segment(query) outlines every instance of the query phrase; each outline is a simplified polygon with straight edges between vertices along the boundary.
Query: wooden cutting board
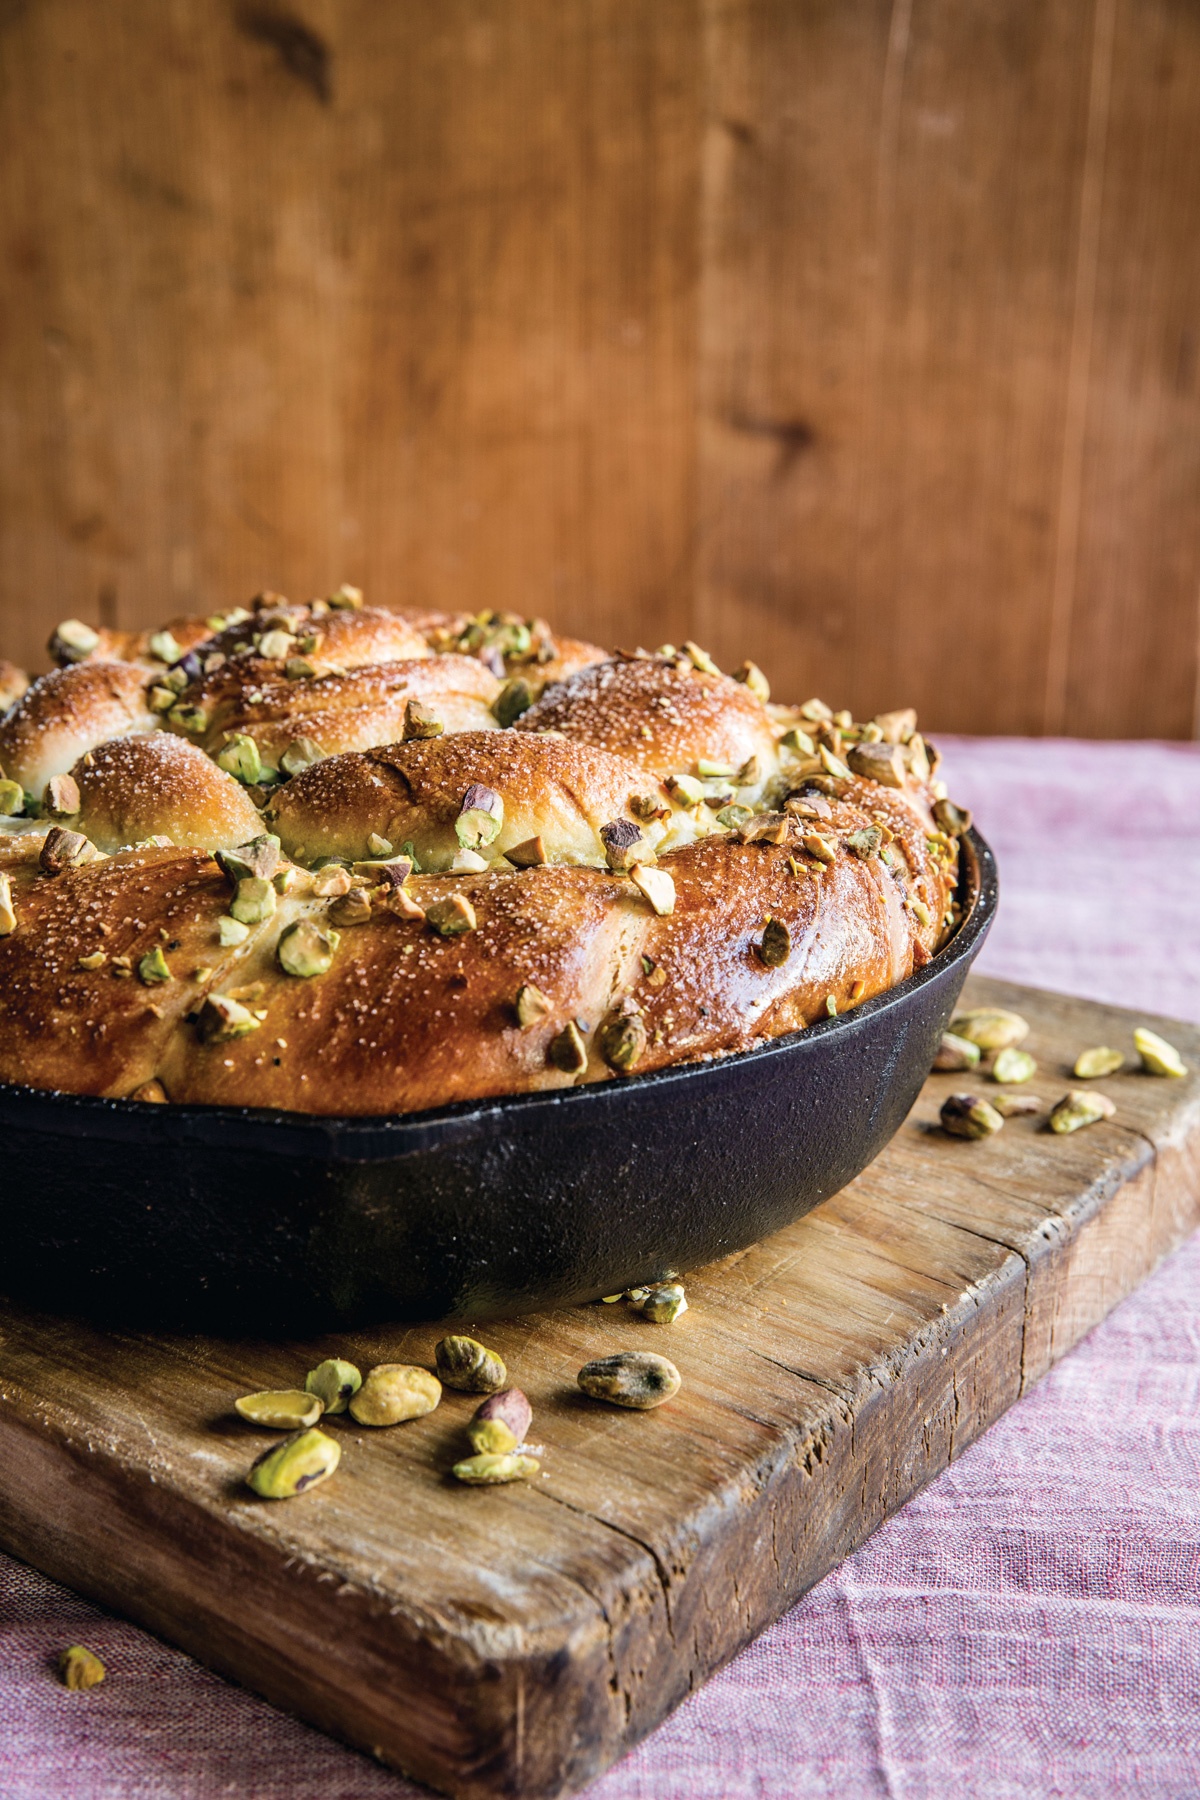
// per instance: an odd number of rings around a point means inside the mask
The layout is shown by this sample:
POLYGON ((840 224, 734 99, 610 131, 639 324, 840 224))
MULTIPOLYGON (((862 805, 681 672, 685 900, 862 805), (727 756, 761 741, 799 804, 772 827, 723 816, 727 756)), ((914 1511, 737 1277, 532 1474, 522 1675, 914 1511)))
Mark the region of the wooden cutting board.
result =
MULTIPOLYGON (((267 1437, 230 1415, 236 1393, 297 1383, 318 1359, 335 1351, 359 1363, 431 1360, 437 1329, 377 1330, 302 1345, 105 1334, 9 1305, 0 1310, 0 1543, 29 1562, 131 1617, 300 1716, 452 1795, 552 1796, 579 1787, 620 1755, 964 1449, 1200 1222, 1200 1079, 1168 1080, 1130 1072, 1097 1084, 1117 1101, 1116 1119, 1062 1139, 1024 1117, 983 1143, 954 1142, 930 1127, 945 1094, 977 1083, 935 1075, 894 1143, 858 1181, 790 1229, 688 1280, 691 1309, 674 1327, 655 1327, 623 1306, 598 1305, 481 1328, 533 1402, 544 1475, 530 1486, 467 1490, 447 1479, 474 1402, 451 1392, 429 1418, 377 1433, 335 1420, 345 1451, 337 1478, 294 1502, 259 1502, 241 1479, 267 1437), (584 1360, 625 1347, 667 1352, 684 1375, 679 1397, 653 1414, 622 1413, 584 1399, 574 1378, 584 1360)), ((1032 1090, 1053 1102, 1079 1049, 1103 1042, 1132 1053, 1133 1013, 978 979, 970 1001, 1014 1007, 1029 1018, 1040 1071, 1032 1090)), ((1160 1028, 1200 1069, 1200 1030, 1167 1023, 1160 1028)))

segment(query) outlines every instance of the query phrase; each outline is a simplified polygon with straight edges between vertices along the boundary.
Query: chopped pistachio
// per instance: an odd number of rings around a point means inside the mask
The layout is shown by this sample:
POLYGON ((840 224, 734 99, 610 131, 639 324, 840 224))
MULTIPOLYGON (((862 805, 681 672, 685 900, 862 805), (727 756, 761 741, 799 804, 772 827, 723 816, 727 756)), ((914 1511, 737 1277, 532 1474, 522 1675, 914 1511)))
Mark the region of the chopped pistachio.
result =
POLYGON ((529 683, 523 677, 514 677, 506 682, 492 708, 493 713, 500 725, 505 728, 510 726, 532 706, 535 696, 529 683))
MULTIPOLYGON (((207 730, 209 721, 207 712, 199 706, 184 704, 174 706, 168 716, 170 722, 180 730, 190 735, 198 735, 207 730)), ((230 767, 228 762, 222 762, 222 751, 217 758, 218 766, 235 775, 239 780, 244 779, 238 772, 238 766, 230 767)), ((238 752, 227 744, 223 749, 229 752, 236 765, 238 752)), ((253 754, 257 755, 257 745, 253 754)), ((247 743, 254 741, 246 738, 247 743)), ((250 751, 245 756, 250 757, 250 751)))
POLYGON ((158 678, 160 686, 169 690, 177 698, 182 694, 189 684, 188 670, 186 666, 181 664, 168 670, 164 676, 158 678))
POLYGON ((572 1020, 551 1040, 547 1049, 547 1056, 551 1063, 565 1073, 576 1074, 586 1069, 588 1058, 586 1045, 576 1023, 572 1020))
POLYGON ((734 673, 732 678, 742 683, 765 705, 770 700, 770 687, 767 679, 760 668, 752 661, 746 659, 734 673))
POLYGON ((218 751, 216 758, 218 766, 244 784, 249 785, 259 782, 263 771, 261 755, 257 744, 253 738, 244 734, 235 734, 218 751))
POLYGON ((343 583, 328 598, 328 606, 335 610, 357 611, 363 607, 363 591, 353 584, 343 583))
POLYGON ((147 702, 150 710, 158 714, 165 714, 171 711, 176 702, 177 696, 174 689, 165 685, 159 684, 151 687, 148 693, 147 702))
POLYGON ((977 1044, 948 1030, 942 1036, 932 1067, 937 1072, 957 1072, 977 1067, 981 1059, 982 1052, 977 1044))
POLYGON ((258 642, 258 648, 260 655, 270 660, 286 660, 291 654, 295 646, 295 638, 291 633, 281 629, 273 629, 263 633, 258 642))
POLYGON ((9 935, 16 929, 17 917, 13 903, 10 878, 7 874, 0 874, 0 937, 9 935))
POLYGON ((286 678, 293 681, 317 676, 317 666, 308 656, 288 656, 285 665, 284 673, 286 678))
POLYGON ((984 1051, 994 1051, 1020 1044, 1029 1033, 1028 1022, 1019 1015, 1003 1009, 978 1008, 969 1010, 954 1017, 951 1023, 951 1032, 976 1044, 984 1051))
POLYGON ((368 886, 402 887, 415 870, 412 857, 392 855, 355 861, 351 866, 351 874, 359 882, 368 886))
POLYGON ((630 794, 628 802, 629 810, 645 823, 669 816, 670 812, 669 804, 658 794, 630 794))
POLYGON ((609 867, 615 872, 626 872, 638 862, 655 860, 653 848, 644 837, 639 826, 627 819, 616 819, 601 826, 599 832, 609 867))
POLYGON ((127 1097, 131 1100, 140 1103, 159 1104, 167 1104, 170 1100, 162 1083, 156 1079, 152 1079, 141 1084, 127 1097))
POLYGON ((789 815, 784 812, 769 811, 755 814, 739 828, 739 835, 744 843, 757 842, 779 845, 785 842, 788 837, 791 823, 789 815))
POLYGON ((920 897, 914 894, 909 896, 908 904, 911 911, 918 922, 923 928, 928 928, 933 920, 928 908, 920 897))
POLYGON ((464 1335, 450 1335, 440 1340, 434 1349, 438 1376, 445 1385, 460 1391, 483 1393, 497 1392, 506 1386, 507 1371, 503 1358, 472 1337, 464 1335))
POLYGON ((760 942, 756 947, 759 958, 767 967, 780 967, 787 961, 791 951, 791 938, 790 931, 786 923, 775 916, 767 920, 760 942))
POLYGON ((998 1083, 1019 1084, 1031 1080, 1037 1070, 1036 1060, 1027 1052, 1011 1046, 998 1051, 990 1072, 992 1080, 998 1083))
POLYGON ((339 940, 339 934, 332 930, 326 930, 311 920, 301 920, 287 927, 281 935, 277 945, 276 954, 280 966, 286 974, 301 978, 311 978, 323 975, 329 971, 339 940))
POLYGON ((312 879, 312 892, 316 898, 337 898, 349 892, 352 884, 350 871, 343 865, 338 863, 330 863, 314 872, 312 879))
POLYGON ((685 809, 690 809, 700 803, 704 797, 704 790, 702 784, 692 776, 681 774, 666 777, 664 784, 676 804, 685 809))
POLYGON ((986 1099, 970 1094, 957 1094, 949 1097, 941 1106, 940 1115, 942 1127, 950 1135, 970 1139, 981 1139, 1001 1130, 1003 1117, 986 1099))
POLYGON ((541 835, 537 835, 509 848, 505 853, 509 861, 519 868, 543 866, 548 860, 544 841, 541 835))
POLYGON ((504 817, 504 805, 500 795, 483 784, 473 783, 464 794, 459 815, 455 823, 455 833, 462 848, 477 850, 493 842, 502 828, 504 817))
POLYGON ((849 779, 851 774, 850 768, 824 744, 819 744, 817 753, 822 764, 828 774, 836 778, 849 779))
POLYGON ((507 1388, 488 1396, 477 1409, 466 1431, 475 1453, 503 1454, 517 1450, 526 1440, 532 1419, 532 1410, 526 1395, 518 1388, 507 1388))
POLYGON ((413 697, 406 704, 403 731, 403 741, 420 741, 433 739, 443 735, 444 727, 442 722, 425 703, 413 697))
POLYGON ((393 849, 393 844, 389 839, 375 832, 371 832, 368 836, 367 843, 371 857, 375 859, 383 859, 391 856, 393 849))
POLYGON ((832 710, 821 699, 813 698, 804 703, 797 709, 801 717, 813 723, 827 722, 831 720, 833 716, 832 710))
POLYGON ((157 945, 139 959, 137 967, 138 976, 144 985, 158 985, 172 980, 172 973, 166 961, 161 945, 157 945))
POLYGON ((460 1482, 470 1485, 496 1485, 530 1479, 539 1472, 540 1462, 532 1456, 525 1454, 491 1454, 483 1453, 458 1461, 453 1468, 453 1475, 460 1482))
POLYGON ((43 802, 43 813, 58 817, 70 817, 78 814, 81 808, 81 798, 78 786, 74 778, 68 774, 53 776, 46 785, 43 802))
POLYGON ((578 1372, 578 1386, 590 1397, 622 1407, 638 1410, 649 1410, 671 1399, 681 1386, 680 1373, 669 1360, 653 1353, 625 1351, 586 1363, 578 1372))
POLYGON ((250 934, 249 925, 229 915, 223 915, 217 921, 219 942, 222 947, 229 948, 237 947, 246 941, 250 934))
POLYGON ((672 877, 667 871, 642 864, 636 864, 631 873, 631 880, 647 900, 658 916, 668 916, 673 912, 675 903, 675 885, 672 877))
POLYGON ((237 1398, 234 1403, 236 1412, 250 1423, 273 1430, 292 1431, 316 1424, 323 1411, 322 1401, 312 1393, 299 1390, 278 1390, 257 1392, 237 1398))
POLYGON ((713 675, 720 675, 720 669, 711 656, 689 639, 683 646, 683 651, 698 671, 713 675))
POLYGON ((103 967, 107 960, 107 954, 102 950, 98 950, 86 955, 81 955, 77 960, 77 966, 81 969, 89 972, 93 972, 103 967))
POLYGON ((742 832, 755 816, 751 808, 737 804, 724 806, 716 815, 716 821, 728 830, 742 832))
POLYGON ((746 760, 735 772, 733 778, 738 788, 743 788, 755 786, 762 780, 762 767, 757 754, 751 754, 746 760))
POLYGON ((876 715, 874 723, 880 730, 884 741, 893 744, 901 744, 907 741, 916 729, 917 717, 915 710, 911 708, 903 708, 876 715))
POLYGON ((1134 1044, 1146 1071, 1156 1076, 1183 1077, 1187 1072, 1187 1067, 1177 1049, 1162 1037, 1145 1027, 1137 1027, 1134 1032, 1134 1044))
POLYGON ((59 1677, 64 1687, 72 1691, 84 1691, 96 1686, 105 1679, 106 1671, 104 1663, 94 1652, 81 1645, 72 1645, 61 1653, 58 1660, 59 1677))
POLYGON ((436 1376, 419 1366, 387 1362, 370 1369, 348 1402, 350 1415, 360 1424, 376 1427, 385 1427, 427 1415, 438 1406, 442 1393, 442 1384, 436 1376))
POLYGON ((836 846, 817 832, 806 833, 802 840, 804 850, 822 864, 828 865, 836 862, 836 846))
POLYGON ((43 842, 39 856, 39 866, 44 874, 55 875, 90 859, 93 847, 85 835, 54 825, 43 842))
POLYGON ((811 736, 798 727, 791 727, 782 734, 779 741, 781 748, 808 757, 815 757, 815 743, 811 736))
POLYGON ((287 775, 295 777, 325 758, 325 753, 314 740, 302 736, 290 741, 280 756, 280 766, 287 775))
POLYGON ((1040 1113, 1043 1109, 1043 1103, 1036 1095, 1015 1093, 1002 1093, 994 1096, 991 1101, 991 1106, 1005 1118, 1021 1115, 1030 1115, 1040 1113))
POLYGON ((825 1004, 826 1012, 829 1017, 836 1017, 838 1013, 838 1005, 836 997, 831 994, 827 996, 825 1004))
POLYGON ((656 1324, 669 1325, 689 1309, 683 1285, 677 1282, 662 1285, 651 1289, 641 1306, 642 1315, 656 1324))
POLYGON ((277 903, 275 891, 270 880, 255 876, 249 876, 237 880, 234 896, 230 904, 230 914, 235 920, 248 926, 262 923, 274 915, 277 903))
POLYGON ((905 747, 905 753, 910 771, 919 782, 928 782, 932 772, 932 764, 923 739, 920 734, 914 732, 905 747))
POLYGON ((307 1374, 304 1385, 306 1393, 315 1396, 322 1404, 325 1414, 332 1415, 344 1412, 350 1400, 362 1385, 362 1377, 356 1366, 342 1359, 332 1358, 323 1361, 307 1374))
POLYGON ((637 1011, 614 1014, 601 1026, 597 1040, 601 1054, 610 1067, 624 1072, 633 1068, 641 1058, 646 1048, 647 1034, 644 1020, 637 1011))
POLYGON ((205 1043, 218 1043, 238 1039, 260 1028, 261 1023, 247 1007, 227 996, 212 994, 206 996, 196 1016, 197 1032, 205 1043))
POLYGON ((734 768, 727 763, 713 761, 706 759, 698 759, 695 765, 696 776, 703 780, 714 780, 729 779, 735 772, 734 768))
POLYGON ((879 826, 870 826, 856 831, 848 835, 846 844, 851 853, 863 861, 878 853, 882 840, 882 834, 879 826))
POLYGON ((518 1023, 522 1029, 526 1029, 539 1022, 551 1012, 551 1003, 538 987, 532 984, 524 984, 517 992, 515 1006, 518 1023))
POLYGON ((848 752, 849 767, 853 773, 888 787, 899 788, 904 787, 905 773, 902 755, 897 746, 884 742, 874 743, 861 743, 850 748, 848 752))
MULTIPOLYGON (((393 887, 386 890, 385 906, 392 914, 407 921, 422 922, 426 921, 426 911, 406 891, 403 887, 393 887)), ((413 946, 409 945, 407 953, 411 952, 413 946)))
POLYGON ((93 654, 100 644, 99 632, 77 619, 68 619, 59 623, 52 636, 50 646, 52 653, 70 662, 84 661, 93 654))
POLYGON ((458 893, 445 898, 431 902, 425 910, 425 915, 429 923, 438 934, 445 937, 453 937, 476 929, 478 922, 475 910, 469 899, 458 893))
POLYGON ((262 833, 233 850, 219 850, 215 852, 215 859, 229 881, 235 885, 240 881, 249 878, 271 879, 278 868, 280 859, 280 839, 273 834, 262 833))
POLYGON ((972 822, 972 815, 968 809, 960 808, 946 798, 940 798, 935 803, 933 810, 935 819, 941 830, 950 837, 955 838, 965 835, 970 829, 972 822))
POLYGON ((20 815, 25 808, 25 794, 19 783, 8 778, 0 778, 0 816, 11 817, 20 815))
POLYGON ((165 629, 153 632, 148 641, 148 649, 151 657, 168 665, 174 664, 180 660, 184 653, 181 647, 170 630, 165 629))
POLYGON ((1116 1110, 1114 1103, 1104 1094, 1095 1090, 1071 1090, 1050 1110, 1049 1128, 1057 1134, 1067 1134, 1113 1116, 1116 1110))
POLYGON ((338 927, 354 926, 366 923, 371 919, 371 900, 368 891, 362 887, 352 887, 344 894, 333 899, 328 910, 328 916, 331 922, 338 927))
POLYGON ((1122 1052, 1103 1046, 1088 1049, 1080 1053, 1074 1065, 1073 1073, 1076 1078, 1085 1079, 1098 1079, 1115 1073, 1123 1067, 1124 1059, 1122 1052))
POLYGON ((341 1447, 337 1441, 314 1426, 297 1433, 279 1445, 264 1452, 253 1464, 246 1479, 249 1486, 261 1497, 269 1499, 285 1499, 304 1493, 325 1480, 334 1473, 340 1461, 341 1447))

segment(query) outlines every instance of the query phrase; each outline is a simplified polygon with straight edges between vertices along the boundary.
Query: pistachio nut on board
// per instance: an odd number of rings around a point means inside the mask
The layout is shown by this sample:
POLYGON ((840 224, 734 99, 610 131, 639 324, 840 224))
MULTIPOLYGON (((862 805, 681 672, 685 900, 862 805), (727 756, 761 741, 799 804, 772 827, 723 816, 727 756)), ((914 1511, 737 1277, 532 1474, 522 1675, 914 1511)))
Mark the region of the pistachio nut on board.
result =
POLYGON ((589 1397, 621 1407, 638 1410, 650 1410, 671 1399, 680 1389, 681 1377, 675 1365, 666 1358, 651 1352, 621 1352, 585 1364, 578 1372, 578 1385, 589 1397))

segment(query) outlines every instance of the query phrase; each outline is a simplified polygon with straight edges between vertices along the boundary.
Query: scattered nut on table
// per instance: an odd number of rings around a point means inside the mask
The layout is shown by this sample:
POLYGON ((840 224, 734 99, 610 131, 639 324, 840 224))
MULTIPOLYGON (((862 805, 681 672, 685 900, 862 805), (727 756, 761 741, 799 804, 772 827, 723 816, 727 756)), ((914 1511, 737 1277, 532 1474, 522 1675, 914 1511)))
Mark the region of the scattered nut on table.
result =
POLYGON ((943 1034, 932 1065, 935 1072, 960 1072, 976 1068, 980 1061, 982 1053, 980 1047, 969 1039, 948 1031, 943 1034))
POLYGON ((1116 1108, 1112 1100, 1105 1095, 1095 1091, 1072 1090, 1052 1107, 1048 1122, 1051 1130, 1059 1134, 1067 1134, 1114 1116, 1116 1108))
POLYGON ((279 1445, 264 1452, 253 1464, 246 1478, 247 1483, 260 1498, 285 1499, 305 1493, 329 1478, 337 1469, 341 1456, 341 1447, 335 1439, 314 1427, 299 1432, 279 1445))
POLYGON ((1020 1015, 1003 1009, 979 1008, 969 1010, 954 1017, 951 1022, 950 1030, 952 1034, 974 1043, 983 1051, 996 1051, 1019 1044, 1029 1033, 1029 1023, 1020 1015))
POLYGON ((441 1339, 434 1350, 438 1375, 444 1384, 460 1391, 486 1393, 501 1390, 507 1383, 507 1370, 503 1358, 473 1338, 463 1335, 452 1335, 441 1339))
POLYGON ((501 1454, 515 1451, 525 1443, 532 1420, 532 1409, 526 1396, 519 1388, 510 1388, 491 1395, 481 1403, 466 1431, 475 1452, 501 1454))
POLYGON ((1097 1079, 1116 1073, 1124 1066, 1124 1058, 1122 1053, 1106 1046, 1098 1046, 1084 1050, 1078 1055, 1072 1072, 1077 1079, 1097 1079))
POLYGON ((1031 1079, 1037 1072, 1037 1061, 1027 1052, 1011 1046, 1001 1050, 996 1054, 990 1073, 992 1080, 1002 1084, 1021 1084, 1031 1079))
POLYGON ((344 1412, 351 1398, 362 1387, 362 1377, 356 1366, 347 1361, 333 1358, 323 1361, 305 1377, 305 1391, 319 1399, 328 1415, 344 1412))
POLYGON ((952 1136, 976 1140, 985 1138, 999 1131, 1003 1124, 1003 1116, 989 1101, 977 1095, 963 1093, 949 1096, 940 1109, 940 1119, 943 1130, 952 1136))
POLYGON ((60 1654, 58 1661, 59 1678, 65 1687, 74 1692, 93 1688, 105 1679, 106 1671, 103 1661, 93 1652, 84 1646, 76 1644, 69 1647, 60 1654))
POLYGON ((239 1415, 250 1423, 273 1430, 294 1431, 300 1428, 316 1424, 323 1411, 322 1401, 313 1393, 300 1390, 261 1391, 235 1399, 235 1408, 239 1415))
POLYGON ((530 1455, 512 1453, 500 1454, 481 1453, 462 1460, 453 1466, 453 1475, 458 1481, 470 1485, 498 1485, 531 1478, 539 1472, 540 1462, 530 1455))
POLYGON ((1147 1028, 1141 1027, 1134 1030, 1134 1043, 1146 1071, 1154 1075, 1179 1078, 1186 1075, 1187 1067, 1177 1049, 1166 1040, 1147 1028))
POLYGON ((381 1364, 372 1368, 348 1402, 350 1415, 360 1424, 375 1427, 386 1427, 426 1415, 438 1406, 442 1393, 442 1384, 436 1376, 420 1366, 401 1364, 381 1364))
POLYGON ((666 1358, 650 1352, 622 1352, 586 1363, 579 1371, 577 1378, 580 1387, 589 1397, 629 1409, 648 1410, 669 1401, 680 1389, 681 1377, 675 1365, 666 1358))

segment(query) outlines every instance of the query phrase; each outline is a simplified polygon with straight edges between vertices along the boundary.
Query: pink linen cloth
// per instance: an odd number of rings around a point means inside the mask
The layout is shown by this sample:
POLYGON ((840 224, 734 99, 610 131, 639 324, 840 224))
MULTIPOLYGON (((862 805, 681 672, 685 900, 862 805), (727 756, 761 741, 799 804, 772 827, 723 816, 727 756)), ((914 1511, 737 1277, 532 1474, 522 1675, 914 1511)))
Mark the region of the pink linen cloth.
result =
MULTIPOLYGON (((623 1762, 588 1789, 589 1800, 903 1800, 1151 1797, 1178 1800, 1200 1793, 1200 1243, 1191 1241, 1001 1422, 623 1762)), ((1003 908, 979 967, 995 974, 1200 1021, 1200 749, 1163 745, 960 740, 943 743, 953 797, 970 805, 1001 859, 1003 908)), ((13 1561, 0 1557, 0 1798, 21 1800, 406 1800, 422 1793, 13 1561), (91 1693, 67 1694, 52 1676, 57 1651, 81 1639, 105 1658, 110 1678, 91 1693)))

